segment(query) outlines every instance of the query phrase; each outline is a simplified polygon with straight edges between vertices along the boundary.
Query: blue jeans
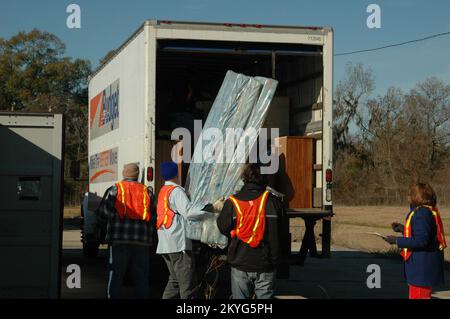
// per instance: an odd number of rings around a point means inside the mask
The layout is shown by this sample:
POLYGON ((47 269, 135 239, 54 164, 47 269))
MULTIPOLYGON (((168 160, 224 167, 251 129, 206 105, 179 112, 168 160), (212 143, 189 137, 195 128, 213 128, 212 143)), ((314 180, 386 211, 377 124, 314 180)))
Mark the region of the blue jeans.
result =
POLYGON ((247 272, 241 271, 231 266, 231 287, 233 299, 251 299, 255 295, 257 299, 269 299, 273 298, 274 291, 275 275, 275 271, 269 272, 247 272))

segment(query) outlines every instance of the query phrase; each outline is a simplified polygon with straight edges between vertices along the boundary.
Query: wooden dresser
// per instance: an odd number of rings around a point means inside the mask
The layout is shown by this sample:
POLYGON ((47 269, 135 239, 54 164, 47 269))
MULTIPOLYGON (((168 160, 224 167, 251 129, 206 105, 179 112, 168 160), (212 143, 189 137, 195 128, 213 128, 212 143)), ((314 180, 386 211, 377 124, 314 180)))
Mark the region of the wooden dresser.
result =
POLYGON ((278 137, 280 147, 279 152, 280 167, 278 172, 275 177, 275 188, 286 195, 284 199, 288 208, 292 209, 309 208, 313 208, 313 142, 313 138, 292 136, 278 137))

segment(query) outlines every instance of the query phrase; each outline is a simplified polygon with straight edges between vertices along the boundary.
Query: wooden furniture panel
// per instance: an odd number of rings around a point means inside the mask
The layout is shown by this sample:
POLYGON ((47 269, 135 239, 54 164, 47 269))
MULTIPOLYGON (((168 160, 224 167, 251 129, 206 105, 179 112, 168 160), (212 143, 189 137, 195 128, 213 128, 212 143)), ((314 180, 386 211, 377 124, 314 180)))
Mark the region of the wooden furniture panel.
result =
POLYGON ((291 209, 312 208, 313 170, 313 139, 308 137, 286 136, 278 138, 280 148, 279 151, 280 168, 276 176, 277 189, 286 195, 284 199, 287 207, 291 209))

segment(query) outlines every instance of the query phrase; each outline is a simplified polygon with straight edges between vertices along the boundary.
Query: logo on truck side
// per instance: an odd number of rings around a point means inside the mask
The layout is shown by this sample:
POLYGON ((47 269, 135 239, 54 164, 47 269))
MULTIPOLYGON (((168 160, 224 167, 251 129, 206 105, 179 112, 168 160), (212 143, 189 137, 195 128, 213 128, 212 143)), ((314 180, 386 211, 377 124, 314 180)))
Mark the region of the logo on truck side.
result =
POLYGON ((117 173, 118 169, 118 147, 112 149, 101 152, 90 156, 89 161, 89 182, 92 183, 108 182, 115 181, 119 178, 117 173))
POLYGON ((118 79, 105 89, 90 100, 90 138, 91 140, 107 133, 119 127, 119 79, 118 79))

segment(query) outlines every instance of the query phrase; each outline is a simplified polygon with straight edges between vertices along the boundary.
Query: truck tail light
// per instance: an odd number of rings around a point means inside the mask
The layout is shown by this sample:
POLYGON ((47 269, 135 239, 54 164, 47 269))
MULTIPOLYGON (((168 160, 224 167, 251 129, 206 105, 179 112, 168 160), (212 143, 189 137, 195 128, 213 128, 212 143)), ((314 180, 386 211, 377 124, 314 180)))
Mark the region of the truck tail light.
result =
POLYGON ((326 181, 327 183, 331 183, 332 181, 332 171, 331 169, 327 169, 326 172, 326 181))
POLYGON ((148 166, 150 167, 147 168, 147 181, 151 182, 152 180, 153 182, 153 167, 148 166))
POLYGON ((332 198, 332 171, 331 169, 327 169, 326 172, 326 195, 326 201, 331 202, 332 198))

